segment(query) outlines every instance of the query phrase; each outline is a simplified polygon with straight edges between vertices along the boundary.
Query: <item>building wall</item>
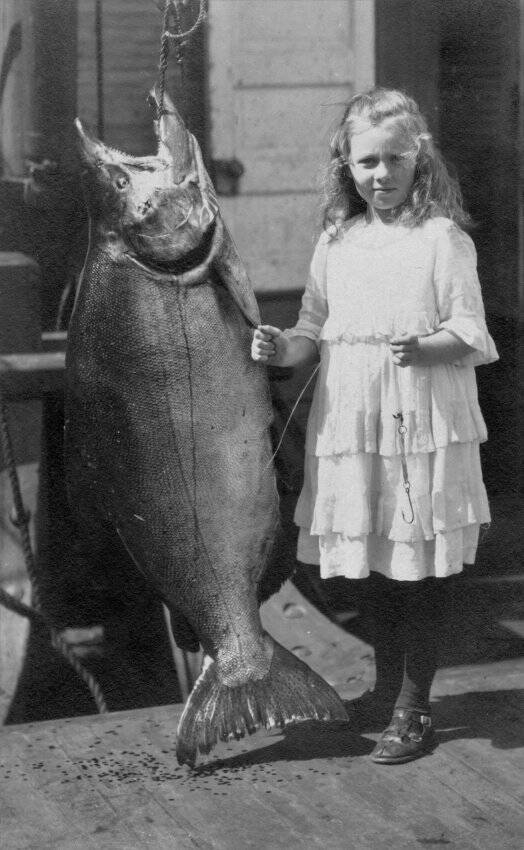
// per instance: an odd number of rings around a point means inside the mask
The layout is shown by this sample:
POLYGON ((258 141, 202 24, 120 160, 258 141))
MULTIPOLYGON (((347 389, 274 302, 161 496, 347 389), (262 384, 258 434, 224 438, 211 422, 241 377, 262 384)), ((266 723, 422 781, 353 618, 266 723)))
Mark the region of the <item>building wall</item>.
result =
POLYGON ((353 0, 285 0, 249 0, 209 0, 209 92, 210 156, 214 159, 238 159, 245 169, 238 186, 238 195, 222 199, 222 208, 257 292, 300 289, 304 284, 315 239, 318 233, 318 194, 322 167, 327 161, 329 134, 341 115, 342 104, 357 89, 374 81, 374 59, 373 2, 353 0))
POLYGON ((95 132, 99 132, 99 93, 97 85, 97 72, 101 66, 102 84, 104 135, 108 143, 135 155, 150 153, 154 150, 154 138, 146 96, 156 78, 160 46, 162 15, 154 3, 141 0, 105 0, 101 5, 101 43, 97 42, 96 25, 96 0, 78 0, 78 114, 95 132))
MULTIPOLYGON (((374 74, 373 0, 210 0, 205 39, 192 39, 184 52, 191 71, 183 78, 172 51, 169 60, 168 88, 206 149, 208 161, 237 158, 244 168, 236 197, 223 197, 220 205, 257 291, 288 290, 303 287, 317 229, 318 194, 321 166, 326 160, 329 131, 340 115, 341 103, 357 89, 372 83, 374 74), (207 76, 207 92, 200 82, 207 76)), ((151 116, 144 102, 147 92, 157 77, 162 16, 156 4, 135 0, 103 0, 102 8, 102 55, 104 136, 108 143, 134 154, 150 153, 154 147, 151 116)), ((79 0, 78 44, 79 48, 78 114, 96 130, 99 111, 97 76, 100 47, 96 39, 95 0, 79 0)), ((192 0, 193 13, 198 7, 198 0, 192 0)))

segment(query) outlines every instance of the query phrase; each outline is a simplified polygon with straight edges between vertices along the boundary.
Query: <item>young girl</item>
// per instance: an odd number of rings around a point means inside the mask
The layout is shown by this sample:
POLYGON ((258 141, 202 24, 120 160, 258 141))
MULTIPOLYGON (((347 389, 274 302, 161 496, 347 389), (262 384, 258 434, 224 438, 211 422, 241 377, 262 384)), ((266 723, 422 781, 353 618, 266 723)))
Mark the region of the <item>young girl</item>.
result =
POLYGON ((307 428, 304 482, 294 518, 299 528, 298 561, 320 565, 321 577, 368 578, 374 618, 376 687, 354 702, 353 718, 388 724, 372 754, 374 761, 388 764, 408 761, 430 751, 435 745, 428 698, 436 669, 440 621, 443 615, 445 579, 474 561, 480 525, 491 520, 480 467, 479 444, 488 436, 478 403, 474 366, 497 360, 497 352, 486 327, 473 242, 460 227, 468 224, 458 186, 449 174, 415 102, 401 92, 379 88, 351 98, 332 140, 323 232, 316 247, 297 325, 286 332, 264 324, 253 333, 252 358, 282 368, 315 361, 320 351, 320 366, 307 428))

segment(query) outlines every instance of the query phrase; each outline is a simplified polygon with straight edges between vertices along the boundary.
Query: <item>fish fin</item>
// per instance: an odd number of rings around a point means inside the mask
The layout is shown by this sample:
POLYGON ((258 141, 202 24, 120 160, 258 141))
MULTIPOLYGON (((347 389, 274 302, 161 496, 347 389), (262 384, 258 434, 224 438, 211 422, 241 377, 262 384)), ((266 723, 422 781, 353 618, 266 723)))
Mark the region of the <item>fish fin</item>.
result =
POLYGON ((213 261, 213 265, 222 283, 227 289, 233 300, 237 305, 251 327, 256 328, 261 322, 258 304, 249 278, 245 267, 239 255, 235 244, 227 228, 224 223, 224 234, 222 247, 213 261))
POLYGON ((220 680, 217 663, 207 657, 203 670, 188 699, 177 730, 177 757, 179 764, 195 765, 198 752, 208 754, 219 741, 238 740, 262 727, 267 729, 284 726, 292 721, 311 720, 347 720, 347 713, 341 700, 333 688, 302 661, 267 635, 274 648, 270 669, 264 678, 256 680, 251 679, 243 685, 229 687, 220 680))
MULTIPOLYGON (((229 231, 222 218, 223 233, 222 246, 213 262, 214 267, 221 282, 227 289, 230 295, 241 311, 249 324, 255 328, 260 322, 260 315, 257 301, 247 271, 229 231)), ((193 147, 193 156, 203 197, 207 201, 206 206, 212 218, 218 215, 220 211, 215 189, 204 164, 199 144, 195 137, 191 135, 191 139, 193 147)))
POLYGON ((170 619, 170 625, 174 640, 179 648, 183 650, 195 653, 200 649, 200 642, 187 618, 177 609, 174 609, 168 604, 170 619))

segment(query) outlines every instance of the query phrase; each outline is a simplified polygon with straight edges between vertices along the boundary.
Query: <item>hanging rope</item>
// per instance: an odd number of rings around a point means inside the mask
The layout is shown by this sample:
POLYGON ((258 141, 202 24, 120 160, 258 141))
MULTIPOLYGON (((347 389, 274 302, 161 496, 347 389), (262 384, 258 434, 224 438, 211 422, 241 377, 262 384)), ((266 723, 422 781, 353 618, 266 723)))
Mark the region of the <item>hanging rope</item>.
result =
POLYGON ((103 42, 102 0, 96 0, 95 9, 95 39, 96 61, 96 80, 97 102, 97 134, 99 139, 103 142, 105 133, 104 108, 104 67, 103 42))
MULTIPOLYGON (((188 30, 184 31, 171 32, 165 21, 164 31, 164 35, 173 41, 183 42, 195 33, 207 16, 207 0, 199 0, 199 13, 193 25, 188 30)), ((180 20, 179 16, 182 3, 181 0, 166 0, 165 10, 166 15, 171 8, 176 19, 180 20)))
POLYGON ((93 698, 99 713, 105 713, 107 708, 101 688, 94 676, 84 667, 42 609, 39 589, 39 585, 30 538, 29 525, 29 514, 23 503, 20 484, 9 430, 6 403, 0 390, 0 443, 3 459, 7 469, 12 494, 14 509, 13 522, 19 530, 26 569, 32 590, 32 608, 0 588, 0 604, 10 610, 35 622, 45 623, 51 633, 51 641, 53 648, 60 652, 87 686, 93 698))
POLYGON ((166 79, 170 46, 171 42, 175 44, 176 60, 180 67, 183 75, 183 49, 185 44, 205 20, 207 13, 207 0, 200 0, 198 16, 192 26, 185 31, 182 30, 181 9, 181 0, 165 0, 159 64, 159 101, 158 120, 164 113, 164 96, 166 85, 166 79))

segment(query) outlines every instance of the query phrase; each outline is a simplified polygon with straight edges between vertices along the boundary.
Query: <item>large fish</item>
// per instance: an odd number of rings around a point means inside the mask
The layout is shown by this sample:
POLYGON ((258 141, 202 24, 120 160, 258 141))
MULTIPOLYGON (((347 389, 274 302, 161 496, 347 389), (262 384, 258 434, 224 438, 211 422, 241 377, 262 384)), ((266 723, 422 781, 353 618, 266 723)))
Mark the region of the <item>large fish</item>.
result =
POLYGON ((83 531, 75 550, 76 568, 101 550, 116 531, 135 564, 153 584, 171 611, 177 641, 186 649, 204 648, 203 670, 186 704, 178 729, 177 756, 180 763, 194 764, 198 750, 208 753, 216 742, 298 719, 342 719, 347 716, 338 695, 325 681, 263 631, 258 608, 272 581, 268 574, 279 520, 278 499, 270 445, 271 406, 265 369, 250 359, 251 328, 260 321, 257 305, 244 268, 219 213, 217 202, 198 145, 167 98, 164 113, 154 122, 160 147, 155 157, 130 157, 92 138, 77 121, 84 187, 90 218, 90 243, 68 333, 65 447, 69 498, 83 531))

